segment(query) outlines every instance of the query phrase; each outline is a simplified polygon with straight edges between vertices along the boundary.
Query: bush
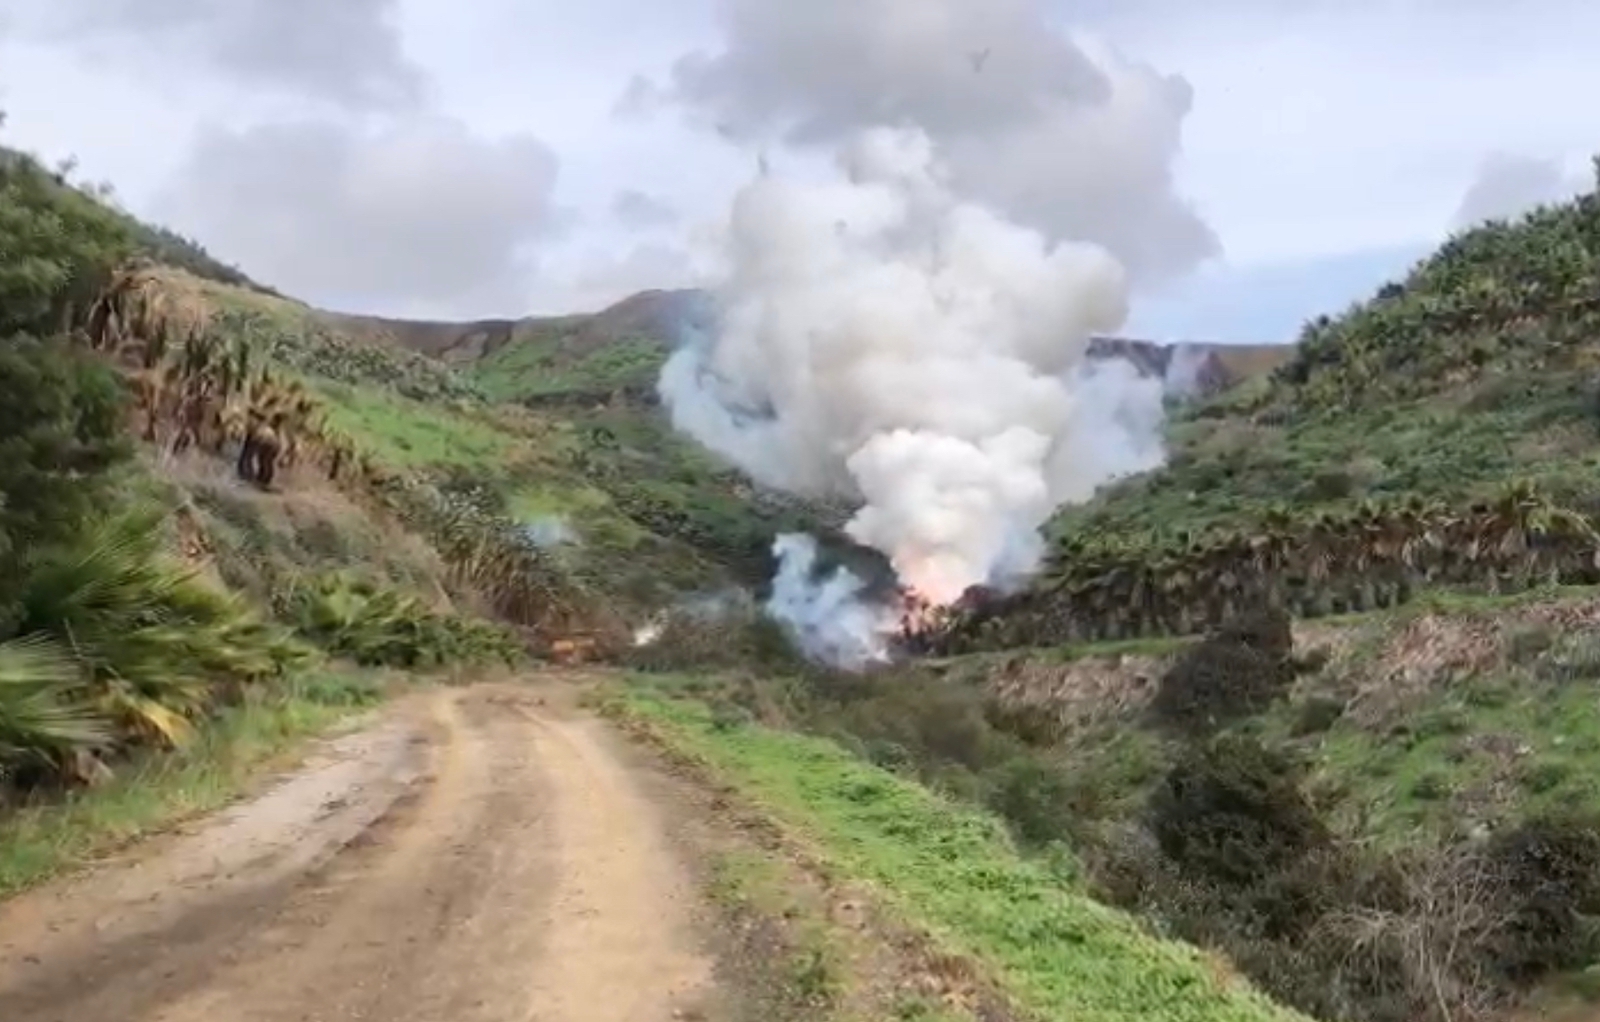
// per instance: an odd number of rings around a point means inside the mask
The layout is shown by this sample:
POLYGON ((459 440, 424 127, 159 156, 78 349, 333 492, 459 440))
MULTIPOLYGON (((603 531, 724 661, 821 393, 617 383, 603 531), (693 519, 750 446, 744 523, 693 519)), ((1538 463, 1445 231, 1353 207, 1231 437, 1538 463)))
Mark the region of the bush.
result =
POLYGON ((132 240, 125 221, 87 195, 58 181, 28 156, 0 148, 0 339, 19 334, 51 335, 65 328, 74 309, 81 310, 107 279, 113 268, 132 252, 132 240))
POLYGON ((418 598, 342 571, 300 579, 286 598, 283 613, 301 635, 335 655, 347 657, 362 665, 408 668, 426 668, 500 660, 513 665, 520 660, 524 650, 514 634, 502 626, 457 615, 436 613, 418 598))
POLYGON ((1096 831, 1082 856, 1092 887, 1103 900, 1138 913, 1163 933, 1220 951, 1267 993, 1315 1017, 1366 1022, 1439 1022, 1496 1015, 1552 976, 1591 961, 1599 951, 1593 914, 1600 909, 1600 820, 1540 817, 1480 844, 1381 853, 1333 839, 1306 815, 1300 803, 1269 778, 1292 774, 1292 765, 1231 741, 1211 745, 1209 774, 1252 774, 1249 784, 1208 782, 1211 797, 1185 800, 1199 812, 1183 812, 1169 806, 1152 813, 1151 831, 1131 824, 1096 831), (1241 821, 1280 820, 1275 829, 1241 821), (1247 769, 1219 767, 1228 762, 1255 764, 1247 769), (1222 788, 1232 789, 1231 800, 1217 797, 1222 788))
POLYGON ((162 556, 158 513, 135 510, 86 524, 80 536, 28 556, 16 586, 16 619, 0 641, 0 768, 38 778, 53 772, 84 778, 104 769, 94 761, 140 745, 176 746, 188 741, 195 721, 250 686, 284 679, 306 659, 306 649, 250 611, 239 598, 220 592, 162 556))
POLYGON ((1600 820, 1562 817, 1533 818, 1513 830, 1494 836, 1482 853, 1485 871, 1494 878, 1502 922, 1485 943, 1493 967, 1507 983, 1523 987, 1554 971, 1586 964, 1597 950, 1588 917, 1600 911, 1600 820))
POLYGON ((1151 796, 1151 827, 1162 849, 1180 868, 1201 878, 1235 884, 1252 884, 1276 875, 1331 838, 1300 788, 1300 772, 1293 761, 1249 738, 1226 735, 1188 752, 1173 768, 1151 796))
POLYGON ((1287 690, 1295 675, 1288 618, 1280 610, 1244 616, 1184 651, 1163 676, 1149 710, 1158 723, 1189 735, 1208 734, 1235 720, 1262 711, 1287 690))
POLYGON ((29 551, 69 539, 105 497, 112 470, 132 453, 123 433, 123 390, 113 371, 61 342, 42 342, 25 337, 0 341, 0 629, 14 610, 15 585, 22 573, 21 558, 29 551))
POLYGON ((61 646, 42 637, 0 643, 0 783, 14 779, 7 772, 28 767, 47 769, 66 760, 75 749, 99 747, 110 739, 110 731, 105 722, 75 692, 78 680, 77 668, 61 646))
POLYGON ((178 744, 188 736, 189 724, 226 693, 224 688, 279 679, 304 659, 304 651, 283 631, 265 623, 237 597, 221 592, 163 556, 159 512, 138 508, 93 524, 71 543, 44 552, 31 563, 23 579, 17 635, 49 638, 71 652, 89 700, 131 740, 178 744))
POLYGON ((1074 835, 1074 823, 1077 819, 1078 788, 1064 770, 1034 754, 1023 754, 1014 758, 992 773, 989 780, 990 789, 986 801, 988 808, 1007 821, 1017 838, 1025 844, 1039 846, 1066 840, 1074 835))

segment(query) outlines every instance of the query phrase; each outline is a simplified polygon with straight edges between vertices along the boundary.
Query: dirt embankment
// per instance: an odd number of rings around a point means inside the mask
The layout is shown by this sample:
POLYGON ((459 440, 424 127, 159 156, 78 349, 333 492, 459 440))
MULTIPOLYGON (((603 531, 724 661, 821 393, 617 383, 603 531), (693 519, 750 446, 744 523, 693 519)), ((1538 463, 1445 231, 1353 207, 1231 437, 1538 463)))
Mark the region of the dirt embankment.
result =
POLYGON ((336 740, 295 775, 230 812, 139 848, 83 876, 0 905, 0 1019, 46 1022, 289 1022, 370 1019, 391 1022, 662 1022, 675 1018, 723 1019, 726 1011, 697 922, 695 888, 662 817, 599 725, 526 688, 483 686, 419 698, 371 729, 336 740))

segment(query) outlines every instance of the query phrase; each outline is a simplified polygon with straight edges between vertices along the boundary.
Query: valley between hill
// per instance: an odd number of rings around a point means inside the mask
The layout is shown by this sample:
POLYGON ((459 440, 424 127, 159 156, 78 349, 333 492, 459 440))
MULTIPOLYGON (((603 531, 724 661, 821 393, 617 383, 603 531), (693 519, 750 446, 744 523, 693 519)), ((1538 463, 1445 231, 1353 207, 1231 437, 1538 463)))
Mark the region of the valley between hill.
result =
MULTIPOLYGON (((746 595, 769 578, 775 533, 835 531, 849 509, 766 492, 669 429, 653 398, 653 378, 694 296, 646 293, 595 316, 458 325, 400 323, 321 312, 260 287, 182 239, 135 222, 15 154, 0 169, 0 893, 8 894, 0 1000, 89 1022, 138 997, 151 1019, 244 1008, 487 1013, 540 994, 576 1020, 579 980, 637 966, 654 1011, 745 1011, 761 1017, 1442 1020, 1586 1009, 1600 955, 1600 745, 1596 509, 1600 507, 1600 197, 1467 231, 1367 303, 1311 324, 1290 350, 1202 349, 1202 392, 1172 410, 1166 463, 1057 516, 1051 566, 1024 594, 961 611, 926 639, 932 655, 859 676, 805 664, 746 595), (431 781, 395 751, 366 796, 328 795, 327 817, 240 874, 187 888, 195 853, 252 813, 203 821, 318 734, 367 712, 403 724, 414 706, 436 707, 431 781), (171 900, 128 909, 122 965, 85 984, 89 916, 171 886, 171 900), (538 709, 559 660, 602 661, 584 680, 595 708, 538 709), (516 985, 495 965, 524 946, 560 990, 516 985), (661 760, 634 762, 597 729, 600 711, 661 760), (317 885, 348 942, 328 951, 313 932, 317 885), (309 1002, 267 1002, 281 970, 304 979, 309 1002), (581 805, 591 795, 631 822, 612 836, 581 805), (237 894, 265 913, 201 926, 237 894), (523 838, 552 816, 567 829, 549 845, 523 838), (474 868, 415 900, 460 857, 474 868), (246 442, 273 467, 270 480, 240 460, 246 442), (647 949, 624 953, 598 931, 632 934, 647 949), (364 800, 408 790, 391 818, 364 800), (478 827, 485 840, 460 850, 442 837, 478 827), (560 843, 591 832, 611 858, 560 843), (421 947, 464 969, 415 965, 421 947), (711 1009, 693 1000, 714 961, 711 1009)), ((1099 350, 1165 374, 1170 352, 1105 340, 1099 350)), ((315 765, 274 791, 321 789, 315 765)))

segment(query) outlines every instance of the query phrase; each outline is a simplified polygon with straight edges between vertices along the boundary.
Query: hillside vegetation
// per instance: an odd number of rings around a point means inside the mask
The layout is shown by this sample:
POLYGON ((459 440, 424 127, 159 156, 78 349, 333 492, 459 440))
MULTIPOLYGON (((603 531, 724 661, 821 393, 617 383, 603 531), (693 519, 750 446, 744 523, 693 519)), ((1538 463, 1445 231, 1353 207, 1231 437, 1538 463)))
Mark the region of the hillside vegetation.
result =
POLYGON ((756 503, 738 477, 629 411, 548 412, 491 402, 477 382, 432 359, 337 329, 331 317, 272 293, 175 234, 142 224, 25 155, 6 150, 0 165, 0 444, 0 770, 12 795, 97 778, 142 751, 184 746, 213 715, 269 693, 285 692, 325 654, 364 665, 424 668, 627 645, 630 629, 664 601, 765 577, 772 532, 815 524, 802 509, 756 503))
MULTIPOLYGON (((1174 411, 1168 463, 1057 517, 1051 568, 1028 592, 965 609, 921 639, 933 655, 874 674, 844 675, 800 662, 772 624, 723 592, 766 580, 776 531, 827 531, 842 511, 765 493, 666 427, 652 385, 671 336, 703 311, 692 296, 649 292, 595 317, 423 325, 327 313, 270 292, 176 236, 141 225, 22 156, 0 161, 0 815, 0 889, 12 889, 99 845, 63 822, 130 801, 145 778, 180 777, 214 806, 237 774, 216 743, 243 735, 267 750, 384 694, 387 668, 413 674, 590 654, 648 670, 613 694, 612 710, 755 803, 840 875, 863 881, 958 972, 1020 1017, 1291 1019, 1296 1011, 1330 1022, 1458 1022, 1590 995, 1600 948, 1600 658, 1595 651, 1600 390, 1600 196, 1466 232, 1371 300, 1310 325, 1286 362, 1234 352, 1223 390, 1174 411), (648 620, 656 641, 631 641, 648 620)), ((125 837, 169 810, 147 807, 117 817, 125 837)))
MULTIPOLYGON (((515 632, 472 613, 473 598, 458 586, 454 601, 443 585, 452 576, 437 553, 363 510, 367 478, 378 471, 357 444, 331 429, 295 363, 229 329, 229 320, 195 299, 200 278, 149 265, 152 258, 175 259, 223 281, 244 279, 173 235, 143 227, 25 157, 10 152, 0 163, 0 661, 0 810, 82 786, 103 786, 115 775, 148 776, 163 753, 176 752, 186 767, 156 772, 177 782, 239 775, 207 756, 224 754, 211 739, 226 733, 269 754, 281 743, 377 693, 348 663, 416 667, 521 659, 526 644, 515 632), (264 488, 232 459, 241 438, 273 421, 278 486, 264 488)), ((55 834, 42 856, 20 823, 0 843, 0 871, 13 879, 50 869, 51 856, 94 845, 83 834, 55 834)), ((134 827, 156 821, 163 809, 127 785, 117 789, 134 827)))
POLYGON ((1455 237, 1406 276, 1343 314, 1309 323, 1290 363, 1174 415, 1165 467, 1110 487, 1090 503, 1057 516, 1055 557, 1042 582, 1021 599, 974 613, 954 626, 947 649, 994 648, 1082 639, 1191 634, 1218 623, 1231 609, 1267 599, 1306 617, 1389 605, 1429 586, 1516 589, 1553 581, 1587 584, 1596 580, 1587 515, 1600 508, 1597 367, 1600 357, 1600 199, 1592 193, 1513 222, 1484 225, 1455 237))
MULTIPOLYGON (((770 730, 811 731, 871 763, 1000 816, 1021 850, 1062 886, 1131 912, 1150 933, 1203 946, 1281 1002, 1329 1022, 1399 1022, 1592 1016, 1600 942, 1600 770, 1597 537, 1590 516, 1600 504, 1596 370, 1600 363, 1600 197, 1592 195, 1458 235, 1401 280, 1338 316, 1315 320, 1283 367, 1174 412, 1167 466, 1113 486, 1053 522, 1058 541, 1050 569, 1028 592, 965 609, 923 640, 935 655, 866 677, 823 672, 755 644, 723 675, 663 683, 635 712, 675 721, 679 741, 776 798, 827 814, 832 792, 796 795, 823 757, 787 763, 767 745, 770 730)), ((722 644, 684 631, 663 636, 688 652, 641 666, 679 672, 722 644)), ((846 849, 869 848, 882 817, 863 811, 838 839, 846 849)))
POLYGON ((873 883, 897 913, 940 935, 943 952, 971 957, 984 970, 975 980, 996 982, 1020 1017, 1209 1022, 1293 1022, 1298 1016, 1274 1004, 1192 948, 1153 939, 1127 917, 1091 902, 1071 875, 1018 857, 1003 827, 992 817, 934 796, 920 786, 854 758, 835 744, 755 726, 729 728, 699 706, 656 696, 641 685, 612 704, 613 713, 641 725, 658 743, 729 780, 743 796, 758 800, 817 850, 831 867, 873 883))

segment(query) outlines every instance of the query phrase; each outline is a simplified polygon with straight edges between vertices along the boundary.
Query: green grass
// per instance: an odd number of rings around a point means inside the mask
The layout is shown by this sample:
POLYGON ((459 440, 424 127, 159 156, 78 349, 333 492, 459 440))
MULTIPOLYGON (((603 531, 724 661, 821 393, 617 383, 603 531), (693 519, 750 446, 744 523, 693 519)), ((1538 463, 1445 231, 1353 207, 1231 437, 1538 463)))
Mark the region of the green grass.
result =
POLYGON ((766 571, 766 553, 774 533, 809 527, 803 512, 756 507, 736 492, 739 477, 678 437, 654 414, 630 408, 578 414, 564 420, 539 411, 514 414, 466 402, 454 404, 415 401, 385 388, 318 381, 329 423, 387 466, 459 481, 471 480, 494 492, 511 518, 525 522, 548 515, 562 517, 582 541, 559 552, 562 562, 591 582, 617 581, 628 598, 664 598, 659 581, 681 592, 727 583, 730 572, 753 577, 766 571))
POLYGON ((1169 531, 1247 525, 1278 505, 1301 513, 1348 508, 1359 500, 1419 496, 1459 501, 1484 495, 1516 477, 1536 481, 1554 500, 1575 503, 1592 501, 1600 483, 1600 454, 1587 374, 1552 372, 1509 380, 1494 376, 1448 394, 1430 395, 1375 408, 1305 411, 1284 425, 1264 424, 1231 409, 1225 396, 1214 406, 1181 412, 1169 426, 1169 459, 1164 467, 1107 489, 1090 505, 1065 511, 1051 524, 1054 533, 1135 533, 1154 528, 1169 531))
POLYGON ((1600 812, 1600 705, 1594 686, 1600 679, 1600 651, 1591 635, 1563 635, 1525 666, 1508 666, 1443 685, 1407 716, 1405 723, 1383 734, 1342 721, 1325 736, 1314 753, 1317 770, 1344 795, 1343 816, 1359 818, 1362 834, 1395 847, 1414 842, 1421 833, 1440 835, 1469 819, 1499 828, 1545 812, 1600 812))
POLYGON ((491 398, 508 401, 573 394, 597 394, 625 387, 652 386, 664 360, 666 349, 660 342, 644 338, 623 339, 589 353, 573 355, 563 349, 564 334, 547 332, 518 338, 486 357, 473 368, 472 379, 491 398))
MULTIPOLYGON (((1296 695, 1235 726, 1277 744, 1291 744, 1306 760, 1313 788, 1329 801, 1335 822, 1352 837, 1399 849, 1422 838, 1446 840, 1468 821, 1506 827, 1548 811, 1600 811, 1600 642, 1584 632, 1557 633, 1543 625, 1512 626, 1493 662, 1478 673, 1449 672, 1431 682, 1419 701, 1364 725, 1341 715, 1324 731, 1297 735, 1296 723, 1311 700, 1326 699, 1344 705, 1343 687, 1352 683, 1380 693, 1385 685, 1373 674, 1389 669, 1376 661, 1403 628, 1425 616, 1504 622, 1521 610, 1541 605, 1593 603, 1598 591, 1584 587, 1549 587, 1511 595, 1425 593, 1403 607, 1319 619, 1318 629, 1339 629, 1345 649, 1329 675, 1309 675, 1296 695)), ((1135 717, 1065 734, 1055 752, 1084 787, 1093 787, 1107 816, 1123 819, 1136 812, 1175 746, 1135 717)), ((1158 655, 1174 652, 1184 644, 1172 642, 1165 649, 1107 643, 1033 651, 1028 657, 1041 664, 1134 652, 1158 655)), ((945 663, 981 685, 988 672, 1007 658, 1003 653, 951 658, 945 663)))
POLYGON ((368 675, 323 673, 306 676, 284 692, 228 709, 202 730, 192 744, 177 753, 152 753, 134 763, 123 765, 110 783, 76 793, 65 801, 21 808, 0 816, 0 899, 87 863, 134 840, 158 832, 192 816, 223 807, 302 740, 322 732, 381 699, 384 690, 368 675))
POLYGON ((711 863, 708 891, 713 901, 736 918, 752 914, 782 928, 782 946, 773 959, 760 964, 767 982, 777 988, 769 992, 788 1010, 779 1009, 784 1017, 798 1016, 837 1004, 849 981, 849 950, 845 936, 826 918, 820 905, 801 899, 783 863, 771 855, 744 848, 716 853, 711 863))
MULTIPOLYGON (((1342 686, 1353 684, 1380 691, 1378 658, 1401 629, 1425 616, 1502 621, 1531 606, 1592 603, 1598 591, 1590 587, 1547 587, 1510 595, 1426 592, 1402 607, 1318 619, 1319 630, 1338 630, 1346 649, 1330 675, 1310 675, 1297 694, 1234 726, 1277 744, 1291 744, 1305 757, 1314 788, 1331 801, 1335 820, 1350 836, 1394 847, 1415 843, 1423 834, 1444 839, 1467 817, 1495 826, 1512 824, 1544 810, 1600 810, 1600 643, 1584 632, 1555 634, 1540 626, 1514 627, 1496 664, 1480 673, 1439 678, 1418 704, 1366 726, 1340 715, 1326 731, 1296 735, 1296 725, 1310 700, 1326 699, 1343 706, 1342 686)), ((1107 818, 1127 819, 1137 811, 1178 745, 1155 731, 1136 713, 1067 733, 1053 750, 1107 818)), ((1131 654, 1168 657, 1194 640, 1138 640, 1027 651, 1029 662, 1046 665, 1131 654)), ((938 663, 979 687, 1013 655, 1002 652, 948 658, 938 663)))
POLYGON ((1212 1022, 1298 1018, 1253 990, 1218 977, 1197 949, 1152 938, 1130 917, 1096 904, 1045 869, 1019 857, 996 819, 941 799, 928 790, 866 764, 828 741, 715 719, 706 707, 637 690, 615 697, 613 709, 649 723, 670 745, 700 760, 783 823, 808 837, 835 866, 876 886, 894 910, 927 929, 950 950, 976 958, 1025 1009, 1041 1016, 1095 1022, 1212 1022))
POLYGON ((400 469, 423 469, 456 466, 486 470, 501 470, 518 452, 523 439, 477 418, 443 405, 425 404, 379 388, 318 381, 317 390, 325 400, 327 420, 336 429, 359 440, 362 446, 387 464, 400 469))

